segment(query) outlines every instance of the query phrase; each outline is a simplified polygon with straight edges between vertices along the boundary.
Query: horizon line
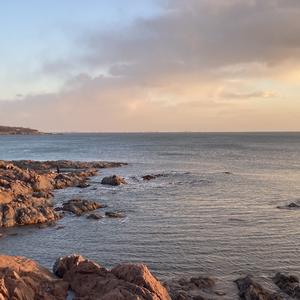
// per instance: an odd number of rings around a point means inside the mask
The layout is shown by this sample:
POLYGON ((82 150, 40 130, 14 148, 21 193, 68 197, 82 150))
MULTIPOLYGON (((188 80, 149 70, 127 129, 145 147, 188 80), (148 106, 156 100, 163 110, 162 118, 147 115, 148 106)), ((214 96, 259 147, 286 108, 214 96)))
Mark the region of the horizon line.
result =
POLYGON ((252 131, 52 131, 44 132, 42 133, 57 134, 151 134, 156 133, 154 134, 165 133, 175 134, 182 133, 199 133, 203 134, 210 133, 300 133, 300 130, 269 130, 267 131, 256 130, 252 131))

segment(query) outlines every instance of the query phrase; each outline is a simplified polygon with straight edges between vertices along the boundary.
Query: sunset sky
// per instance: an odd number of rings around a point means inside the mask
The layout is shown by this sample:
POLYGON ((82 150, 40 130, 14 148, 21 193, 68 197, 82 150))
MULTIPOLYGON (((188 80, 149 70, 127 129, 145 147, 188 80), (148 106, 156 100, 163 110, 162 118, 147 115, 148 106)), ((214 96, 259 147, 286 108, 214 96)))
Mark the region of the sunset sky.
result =
POLYGON ((300 131, 300 0, 294 0, 79 0, 25 0, 0 1, 0 125, 10 125, 27 126, 46 131, 87 131, 91 132, 168 131, 300 131))

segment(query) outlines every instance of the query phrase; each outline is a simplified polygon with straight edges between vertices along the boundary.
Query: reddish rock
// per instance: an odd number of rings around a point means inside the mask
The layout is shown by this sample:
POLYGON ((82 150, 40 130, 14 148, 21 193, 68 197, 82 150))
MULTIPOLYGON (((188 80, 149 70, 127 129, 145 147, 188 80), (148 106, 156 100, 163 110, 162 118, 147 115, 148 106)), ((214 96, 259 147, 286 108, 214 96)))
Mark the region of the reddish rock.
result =
MULTIPOLYGON (((9 227, 20 225, 37 224, 55 221, 61 217, 54 209, 52 203, 52 191, 55 189, 60 189, 72 186, 87 186, 86 182, 88 178, 97 174, 96 168, 113 167, 123 165, 119 163, 95 162, 50 161, 45 162, 25 160, 27 161, 0 161, 0 226, 9 227), (58 173, 59 169, 64 169, 64 172, 58 173)), ((98 208, 97 204, 86 204, 82 205, 72 203, 73 212, 77 214, 98 208)))
POLYGON ((57 278, 47 270, 44 268, 39 266, 36 262, 22 257, 0 256, 0 299, 26 300, 44 299, 45 300, 65 300, 67 295, 68 285, 69 284, 57 278))
POLYGON ((71 288, 75 292, 76 299, 81 300, 87 299, 92 300, 100 299, 111 300, 125 300, 129 299, 144 300, 169 300, 171 299, 165 287, 153 276, 145 265, 121 265, 116 267, 110 271, 99 265, 78 255, 70 256, 58 259, 54 266, 53 270, 56 275, 62 278, 69 283, 71 288))
POLYGON ((115 267, 110 271, 119 279, 126 281, 148 290, 153 294, 160 299, 170 299, 169 295, 166 289, 158 280, 158 279, 151 274, 147 266, 143 264, 123 264, 115 267))

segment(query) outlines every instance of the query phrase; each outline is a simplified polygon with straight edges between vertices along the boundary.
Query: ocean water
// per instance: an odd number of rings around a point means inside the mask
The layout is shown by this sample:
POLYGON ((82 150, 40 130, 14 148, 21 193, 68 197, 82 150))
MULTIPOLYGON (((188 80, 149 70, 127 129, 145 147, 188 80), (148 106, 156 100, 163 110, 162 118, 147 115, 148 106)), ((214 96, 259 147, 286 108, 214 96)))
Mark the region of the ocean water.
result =
POLYGON ((70 188, 55 192, 56 204, 74 197, 97 200, 108 206, 107 210, 123 210, 127 218, 118 220, 105 218, 99 221, 88 220, 84 217, 67 216, 58 223, 65 227, 59 230, 54 227, 42 229, 31 227, 8 229, 9 233, 16 233, 0 240, 0 252, 12 255, 23 255, 35 259, 45 266, 51 267, 58 256, 79 253, 108 267, 121 262, 145 262, 160 279, 201 274, 216 276, 224 281, 238 278, 242 274, 274 275, 277 270, 300 274, 300 211, 280 210, 276 206, 287 204, 300 198, 300 133, 199 134, 195 133, 149 134, 75 134, 40 136, 0 136, 0 159, 22 159, 45 160, 67 159, 74 160, 104 160, 129 162, 127 167, 103 170, 100 175, 91 179, 91 187, 86 189, 70 188), (100 184, 101 178, 109 174, 118 174, 126 177, 128 185, 117 187, 108 187, 100 184), (141 175, 161 173, 166 176, 147 182, 141 181, 141 175))

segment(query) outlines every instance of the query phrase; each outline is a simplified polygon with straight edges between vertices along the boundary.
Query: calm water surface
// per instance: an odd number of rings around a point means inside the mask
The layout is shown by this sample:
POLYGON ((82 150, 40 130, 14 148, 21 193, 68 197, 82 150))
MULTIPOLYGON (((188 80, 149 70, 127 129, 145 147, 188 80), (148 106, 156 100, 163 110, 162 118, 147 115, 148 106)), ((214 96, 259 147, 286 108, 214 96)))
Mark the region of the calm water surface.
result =
POLYGON ((225 279, 236 279, 240 274, 251 273, 269 275, 279 270, 300 273, 300 211, 279 210, 275 207, 300 199, 300 133, 222 134, 77 134, 41 136, 0 137, 0 159, 21 159, 50 160, 54 159, 123 161, 129 163, 127 167, 105 170, 91 181, 91 187, 86 189, 71 188, 56 192, 55 197, 56 204, 75 196, 98 200, 112 209, 124 210, 128 217, 123 220, 104 219, 100 221, 92 221, 82 217, 67 216, 59 222, 64 228, 59 230, 55 228, 37 229, 33 227, 9 229, 17 234, 0 240, 0 251, 12 255, 24 255, 35 259, 50 268, 57 257, 73 253, 80 253, 108 267, 121 262, 145 262, 161 279, 184 275, 210 274, 225 279), (99 184, 104 175, 115 173, 125 176, 129 184, 119 187, 106 187, 99 184), (163 173, 167 176, 148 182, 139 182, 135 178, 150 173, 163 173))

